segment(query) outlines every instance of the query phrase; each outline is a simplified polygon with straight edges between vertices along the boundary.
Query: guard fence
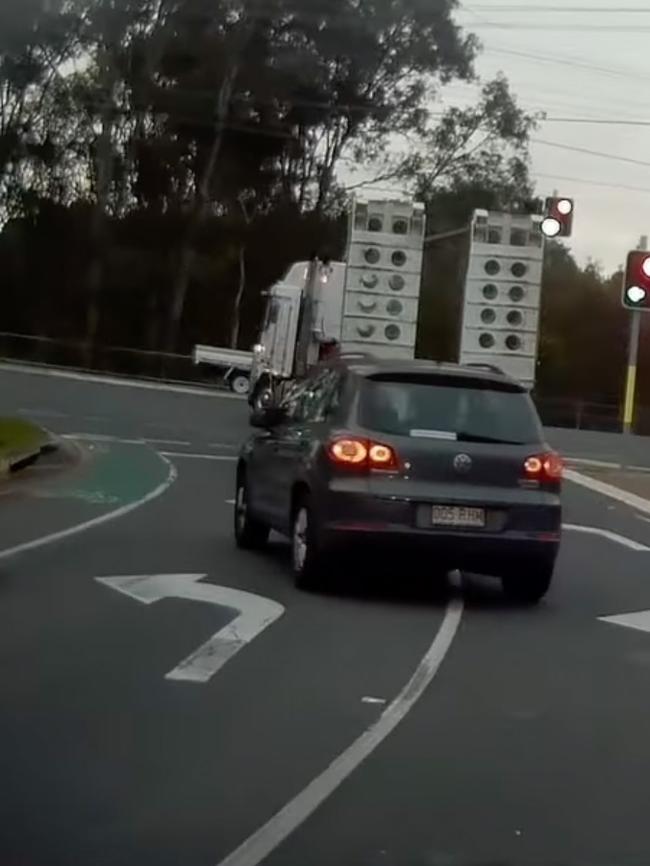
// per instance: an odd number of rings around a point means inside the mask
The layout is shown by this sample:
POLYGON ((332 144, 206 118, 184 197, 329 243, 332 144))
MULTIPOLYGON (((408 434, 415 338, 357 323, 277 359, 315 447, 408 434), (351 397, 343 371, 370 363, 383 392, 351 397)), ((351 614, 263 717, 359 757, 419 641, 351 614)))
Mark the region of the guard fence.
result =
MULTIPOLYGON (((188 383, 210 387, 221 386, 221 377, 218 371, 202 365, 194 365, 191 354, 168 353, 125 347, 96 345, 90 350, 83 342, 49 337, 0 332, 0 359, 37 365, 61 367, 83 372, 91 372, 179 383, 188 383)), ((543 422, 546 426, 620 433, 622 428, 620 404, 588 401, 578 398, 556 398, 542 394, 533 394, 534 399, 543 422)), ((650 406, 640 406, 637 411, 635 432, 650 435, 650 406)))

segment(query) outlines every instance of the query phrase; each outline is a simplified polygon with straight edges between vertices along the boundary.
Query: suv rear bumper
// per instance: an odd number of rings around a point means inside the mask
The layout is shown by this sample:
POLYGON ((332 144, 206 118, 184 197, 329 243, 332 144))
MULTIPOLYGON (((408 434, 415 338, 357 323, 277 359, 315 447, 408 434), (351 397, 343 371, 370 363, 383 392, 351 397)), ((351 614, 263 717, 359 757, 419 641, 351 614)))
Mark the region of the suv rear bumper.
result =
MULTIPOLYGON (((480 573, 502 575, 507 572, 510 560, 515 568, 524 560, 539 559, 552 564, 557 556, 560 544, 562 515, 559 497, 544 496, 541 501, 522 504, 488 502, 480 506, 486 508, 486 528, 469 529, 429 526, 432 503, 401 499, 397 500, 349 493, 330 493, 321 520, 321 530, 324 542, 333 547, 345 547, 351 544, 371 547, 373 551, 423 551, 448 565, 480 573)), ((475 506, 480 503, 459 501, 453 504, 475 506)))

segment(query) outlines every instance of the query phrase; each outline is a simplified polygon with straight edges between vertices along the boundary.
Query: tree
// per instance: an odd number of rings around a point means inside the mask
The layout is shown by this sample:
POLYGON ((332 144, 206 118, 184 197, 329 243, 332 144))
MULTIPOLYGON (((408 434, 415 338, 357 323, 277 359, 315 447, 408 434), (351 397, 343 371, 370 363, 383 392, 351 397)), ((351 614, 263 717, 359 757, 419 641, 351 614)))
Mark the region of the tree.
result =
POLYGON ((628 318, 620 302, 621 277, 618 273, 607 279, 596 264, 589 262, 585 268, 579 267, 567 249, 559 242, 549 242, 546 247, 542 295, 539 394, 577 398, 601 403, 618 403, 621 395, 626 361, 628 318))
POLYGON ((169 323, 168 350, 174 347, 190 280, 197 229, 208 216, 219 174, 228 170, 228 162, 220 159, 230 128, 242 123, 241 114, 249 112, 242 128, 276 140, 280 190, 302 208, 312 205, 317 213, 323 213, 330 201, 335 169, 346 145, 357 136, 373 134, 375 141, 395 129, 419 124, 426 94, 426 82, 435 77, 446 80, 454 76, 470 76, 475 47, 473 37, 464 37, 451 19, 452 1, 444 0, 432 5, 421 0, 396 0, 378 14, 374 3, 322 0, 307 11, 299 0, 205 4, 196 0, 193 19, 183 15, 182 3, 177 14, 181 23, 178 41, 170 56, 184 92, 198 81, 205 94, 212 93, 213 122, 204 124, 207 141, 197 141, 193 198, 180 248, 169 323), (201 37, 188 58, 187 41, 199 19, 201 37))

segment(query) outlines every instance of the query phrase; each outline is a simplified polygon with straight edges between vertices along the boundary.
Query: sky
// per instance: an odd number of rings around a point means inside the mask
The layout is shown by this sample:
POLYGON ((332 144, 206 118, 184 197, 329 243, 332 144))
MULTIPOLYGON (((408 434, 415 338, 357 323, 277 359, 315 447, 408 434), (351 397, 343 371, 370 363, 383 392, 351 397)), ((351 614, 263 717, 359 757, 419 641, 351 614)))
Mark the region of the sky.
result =
MULTIPOLYGON (((623 263, 629 250, 636 247, 642 234, 650 233, 650 0, 611 0, 465 0, 455 15, 457 22, 478 36, 484 48, 475 67, 484 81, 503 71, 520 105, 528 111, 545 111, 548 119, 541 122, 531 144, 532 172, 538 195, 544 197, 555 192, 575 199, 574 231, 569 245, 580 264, 594 259, 609 273, 623 263)), ((474 88, 454 82, 444 90, 445 101, 465 106, 474 101, 474 88)))

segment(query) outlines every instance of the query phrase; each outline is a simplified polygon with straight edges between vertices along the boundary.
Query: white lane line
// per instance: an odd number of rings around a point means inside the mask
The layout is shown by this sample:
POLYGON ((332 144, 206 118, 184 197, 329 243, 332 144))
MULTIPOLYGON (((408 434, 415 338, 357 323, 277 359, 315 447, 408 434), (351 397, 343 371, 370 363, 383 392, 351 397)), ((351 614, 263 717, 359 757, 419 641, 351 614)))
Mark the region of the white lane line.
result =
POLYGON ((201 460, 233 462, 239 459, 235 456, 227 455, 218 455, 198 453, 160 451, 158 453, 165 457, 172 458, 180 458, 201 460))
POLYGON ((381 705, 386 703, 386 699, 370 696, 365 696, 361 699, 363 703, 377 705, 381 705))
POLYGON ((227 504, 233 506, 235 505, 235 499, 228 499, 224 501, 227 504))
POLYGON ((124 379, 66 370, 26 366, 24 365, 2 363, 0 367, 0 371, 4 372, 60 378, 112 386, 136 388, 148 390, 162 391, 213 398, 241 400, 246 398, 230 392, 212 390, 205 388, 139 380, 124 379))
POLYGON ((598 459, 573 457, 566 455, 565 458, 566 462, 581 465, 608 468, 619 468, 621 464, 616 462, 606 461, 598 459))
POLYGON ((605 461, 597 459, 580 458, 565 456, 566 462, 570 464, 607 468, 630 471, 643 472, 647 473, 650 472, 650 467, 633 464, 632 465, 626 464, 620 461, 616 462, 605 461))
POLYGON ((141 438, 124 438, 103 434, 81 433, 68 433, 61 435, 61 438, 74 440, 94 442, 92 441, 124 444, 145 445, 147 444, 145 440, 141 438))
POLYGON ((635 514, 635 517, 640 520, 645 522, 650 523, 650 518, 644 516, 640 514, 635 514))
POLYGON ((226 443, 208 443, 207 447, 216 449, 233 450, 238 450, 239 447, 240 446, 226 443))
POLYGON ((593 491, 621 502, 643 513, 650 515, 650 500, 644 498, 615 486, 602 481, 597 480, 578 472, 571 470, 565 470, 565 478, 570 481, 593 491))
POLYGON ((191 446, 193 443, 189 441, 179 440, 171 440, 148 438, 143 439, 147 444, 151 444, 169 446, 191 446))
POLYGON ((58 541, 90 529, 113 520, 120 518, 160 496, 167 491, 177 478, 177 469, 168 459, 162 458, 168 469, 167 476, 161 484, 140 498, 116 509, 84 522, 67 528, 63 530, 46 535, 0 551, 0 560, 58 541))
POLYGON ((59 412, 59 411, 34 408, 33 409, 27 408, 18 408, 17 413, 22 415, 26 415, 35 417, 39 417, 57 419, 65 418, 69 417, 68 413, 59 412))
POLYGON ((565 530, 589 534, 599 535, 609 540, 627 547, 630 549, 641 552, 646 552, 650 551, 650 547, 635 541, 612 531, 596 527, 568 524, 563 524, 563 529, 565 530))
POLYGON ((381 714, 377 720, 304 789, 240 846, 217 865, 220 866, 257 866, 323 803, 336 789, 383 741, 407 715, 432 681, 448 651, 456 634, 462 617, 463 600, 459 597, 450 601, 439 629, 431 646, 400 693, 381 714))

